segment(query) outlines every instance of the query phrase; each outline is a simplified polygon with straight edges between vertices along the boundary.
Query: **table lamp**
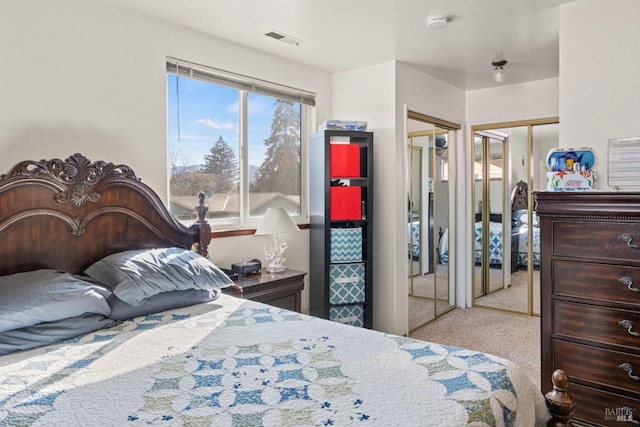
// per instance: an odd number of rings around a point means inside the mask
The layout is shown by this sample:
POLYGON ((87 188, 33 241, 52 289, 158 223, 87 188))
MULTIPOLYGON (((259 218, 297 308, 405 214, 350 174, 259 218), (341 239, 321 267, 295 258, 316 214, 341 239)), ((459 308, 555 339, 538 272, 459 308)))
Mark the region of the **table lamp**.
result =
POLYGON ((265 253, 265 258, 267 262, 266 272, 271 273, 276 273, 285 271, 284 262, 285 262, 284 253, 288 246, 286 242, 278 237, 280 233, 299 231, 299 228, 286 211, 280 207, 269 207, 266 212, 254 235, 272 235, 271 244, 264 247, 265 253))

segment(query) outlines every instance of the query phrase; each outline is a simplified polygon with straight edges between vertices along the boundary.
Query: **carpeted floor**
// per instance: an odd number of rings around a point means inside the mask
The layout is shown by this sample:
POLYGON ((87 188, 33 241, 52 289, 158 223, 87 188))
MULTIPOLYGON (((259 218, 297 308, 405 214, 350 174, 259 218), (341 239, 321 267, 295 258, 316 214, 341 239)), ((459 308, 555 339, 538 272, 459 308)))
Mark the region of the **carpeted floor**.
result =
POLYGON ((508 313, 486 308, 474 307, 462 309, 458 308, 419 328, 409 334, 412 338, 480 351, 508 359, 523 367, 534 383, 541 389, 540 366, 540 317, 508 313))
MULTIPOLYGON (((528 313, 528 290, 527 269, 520 269, 510 274, 510 287, 506 288, 502 288, 502 270, 498 269, 490 269, 491 285, 492 293, 481 297, 481 286, 479 282, 480 276, 480 268, 476 267, 476 277, 478 280, 475 287, 477 297, 476 304, 482 306, 502 309, 524 313, 528 313)), ((533 304, 532 308, 534 313, 540 313, 540 273, 538 268, 533 271, 532 283, 533 285, 533 304)))
POLYGON ((433 320, 436 314, 440 315, 450 310, 452 306, 449 301, 452 299, 452 294, 453 290, 449 288, 448 269, 448 265, 437 264, 435 274, 417 275, 411 278, 411 283, 409 287, 409 300, 408 307, 409 321, 408 325, 410 330, 415 329, 433 320))

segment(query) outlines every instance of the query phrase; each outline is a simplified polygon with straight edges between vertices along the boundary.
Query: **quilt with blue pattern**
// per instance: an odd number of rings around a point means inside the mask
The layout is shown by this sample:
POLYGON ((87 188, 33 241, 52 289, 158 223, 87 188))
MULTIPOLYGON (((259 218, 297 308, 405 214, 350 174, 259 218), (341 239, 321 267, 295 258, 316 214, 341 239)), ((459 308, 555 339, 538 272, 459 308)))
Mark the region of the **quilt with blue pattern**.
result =
POLYGON ((61 343, 0 357, 0 426, 214 426, 218 427, 283 426, 545 426, 548 415, 542 394, 518 367, 503 359, 474 351, 440 345, 336 323, 250 301, 223 295, 216 301, 138 318, 61 343))

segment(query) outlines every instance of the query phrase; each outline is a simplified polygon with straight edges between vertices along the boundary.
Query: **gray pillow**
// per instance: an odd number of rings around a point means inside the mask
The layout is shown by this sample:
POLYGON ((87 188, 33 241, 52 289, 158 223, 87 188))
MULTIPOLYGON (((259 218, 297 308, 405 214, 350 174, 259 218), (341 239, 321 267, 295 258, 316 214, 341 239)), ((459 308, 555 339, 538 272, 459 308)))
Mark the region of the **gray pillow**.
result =
POLYGON ((116 320, 124 320, 172 309, 194 305, 215 300, 220 294, 220 290, 206 290, 192 289, 186 290, 163 292, 147 298, 140 306, 133 306, 126 303, 114 295, 110 296, 107 301, 111 307, 111 311, 110 318, 116 320))
POLYGON ((233 284, 232 280, 206 258, 190 250, 179 248, 160 248, 156 249, 132 250, 110 255, 95 263, 85 270, 85 274, 110 287, 118 298, 130 305, 135 306, 141 305, 145 299, 162 292, 192 289, 222 289, 233 284))
POLYGON ((106 299, 112 293, 103 287, 89 283, 63 271, 46 269, 41 269, 4 276, 0 276, 0 332, 7 331, 46 322, 79 316, 85 313, 92 313, 107 316, 111 313, 106 299))
POLYGON ((87 313, 80 316, 51 322, 42 323, 35 325, 0 333, 0 355, 8 354, 17 351, 27 350, 59 341, 72 338, 101 329, 111 327, 119 322, 103 317, 105 316, 89 313, 87 313))

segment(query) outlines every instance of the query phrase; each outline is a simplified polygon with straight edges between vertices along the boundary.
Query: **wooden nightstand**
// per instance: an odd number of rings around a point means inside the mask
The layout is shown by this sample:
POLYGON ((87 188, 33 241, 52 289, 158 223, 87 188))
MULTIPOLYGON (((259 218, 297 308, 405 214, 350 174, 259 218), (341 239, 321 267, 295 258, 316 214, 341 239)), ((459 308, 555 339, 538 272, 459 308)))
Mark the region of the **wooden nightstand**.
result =
POLYGON ((259 274, 255 274, 239 278, 231 287, 223 289, 224 293, 238 297, 258 301, 293 311, 301 312, 301 293, 304 287, 303 278, 308 273, 300 271, 288 269, 281 273, 268 273, 263 269, 259 274))

